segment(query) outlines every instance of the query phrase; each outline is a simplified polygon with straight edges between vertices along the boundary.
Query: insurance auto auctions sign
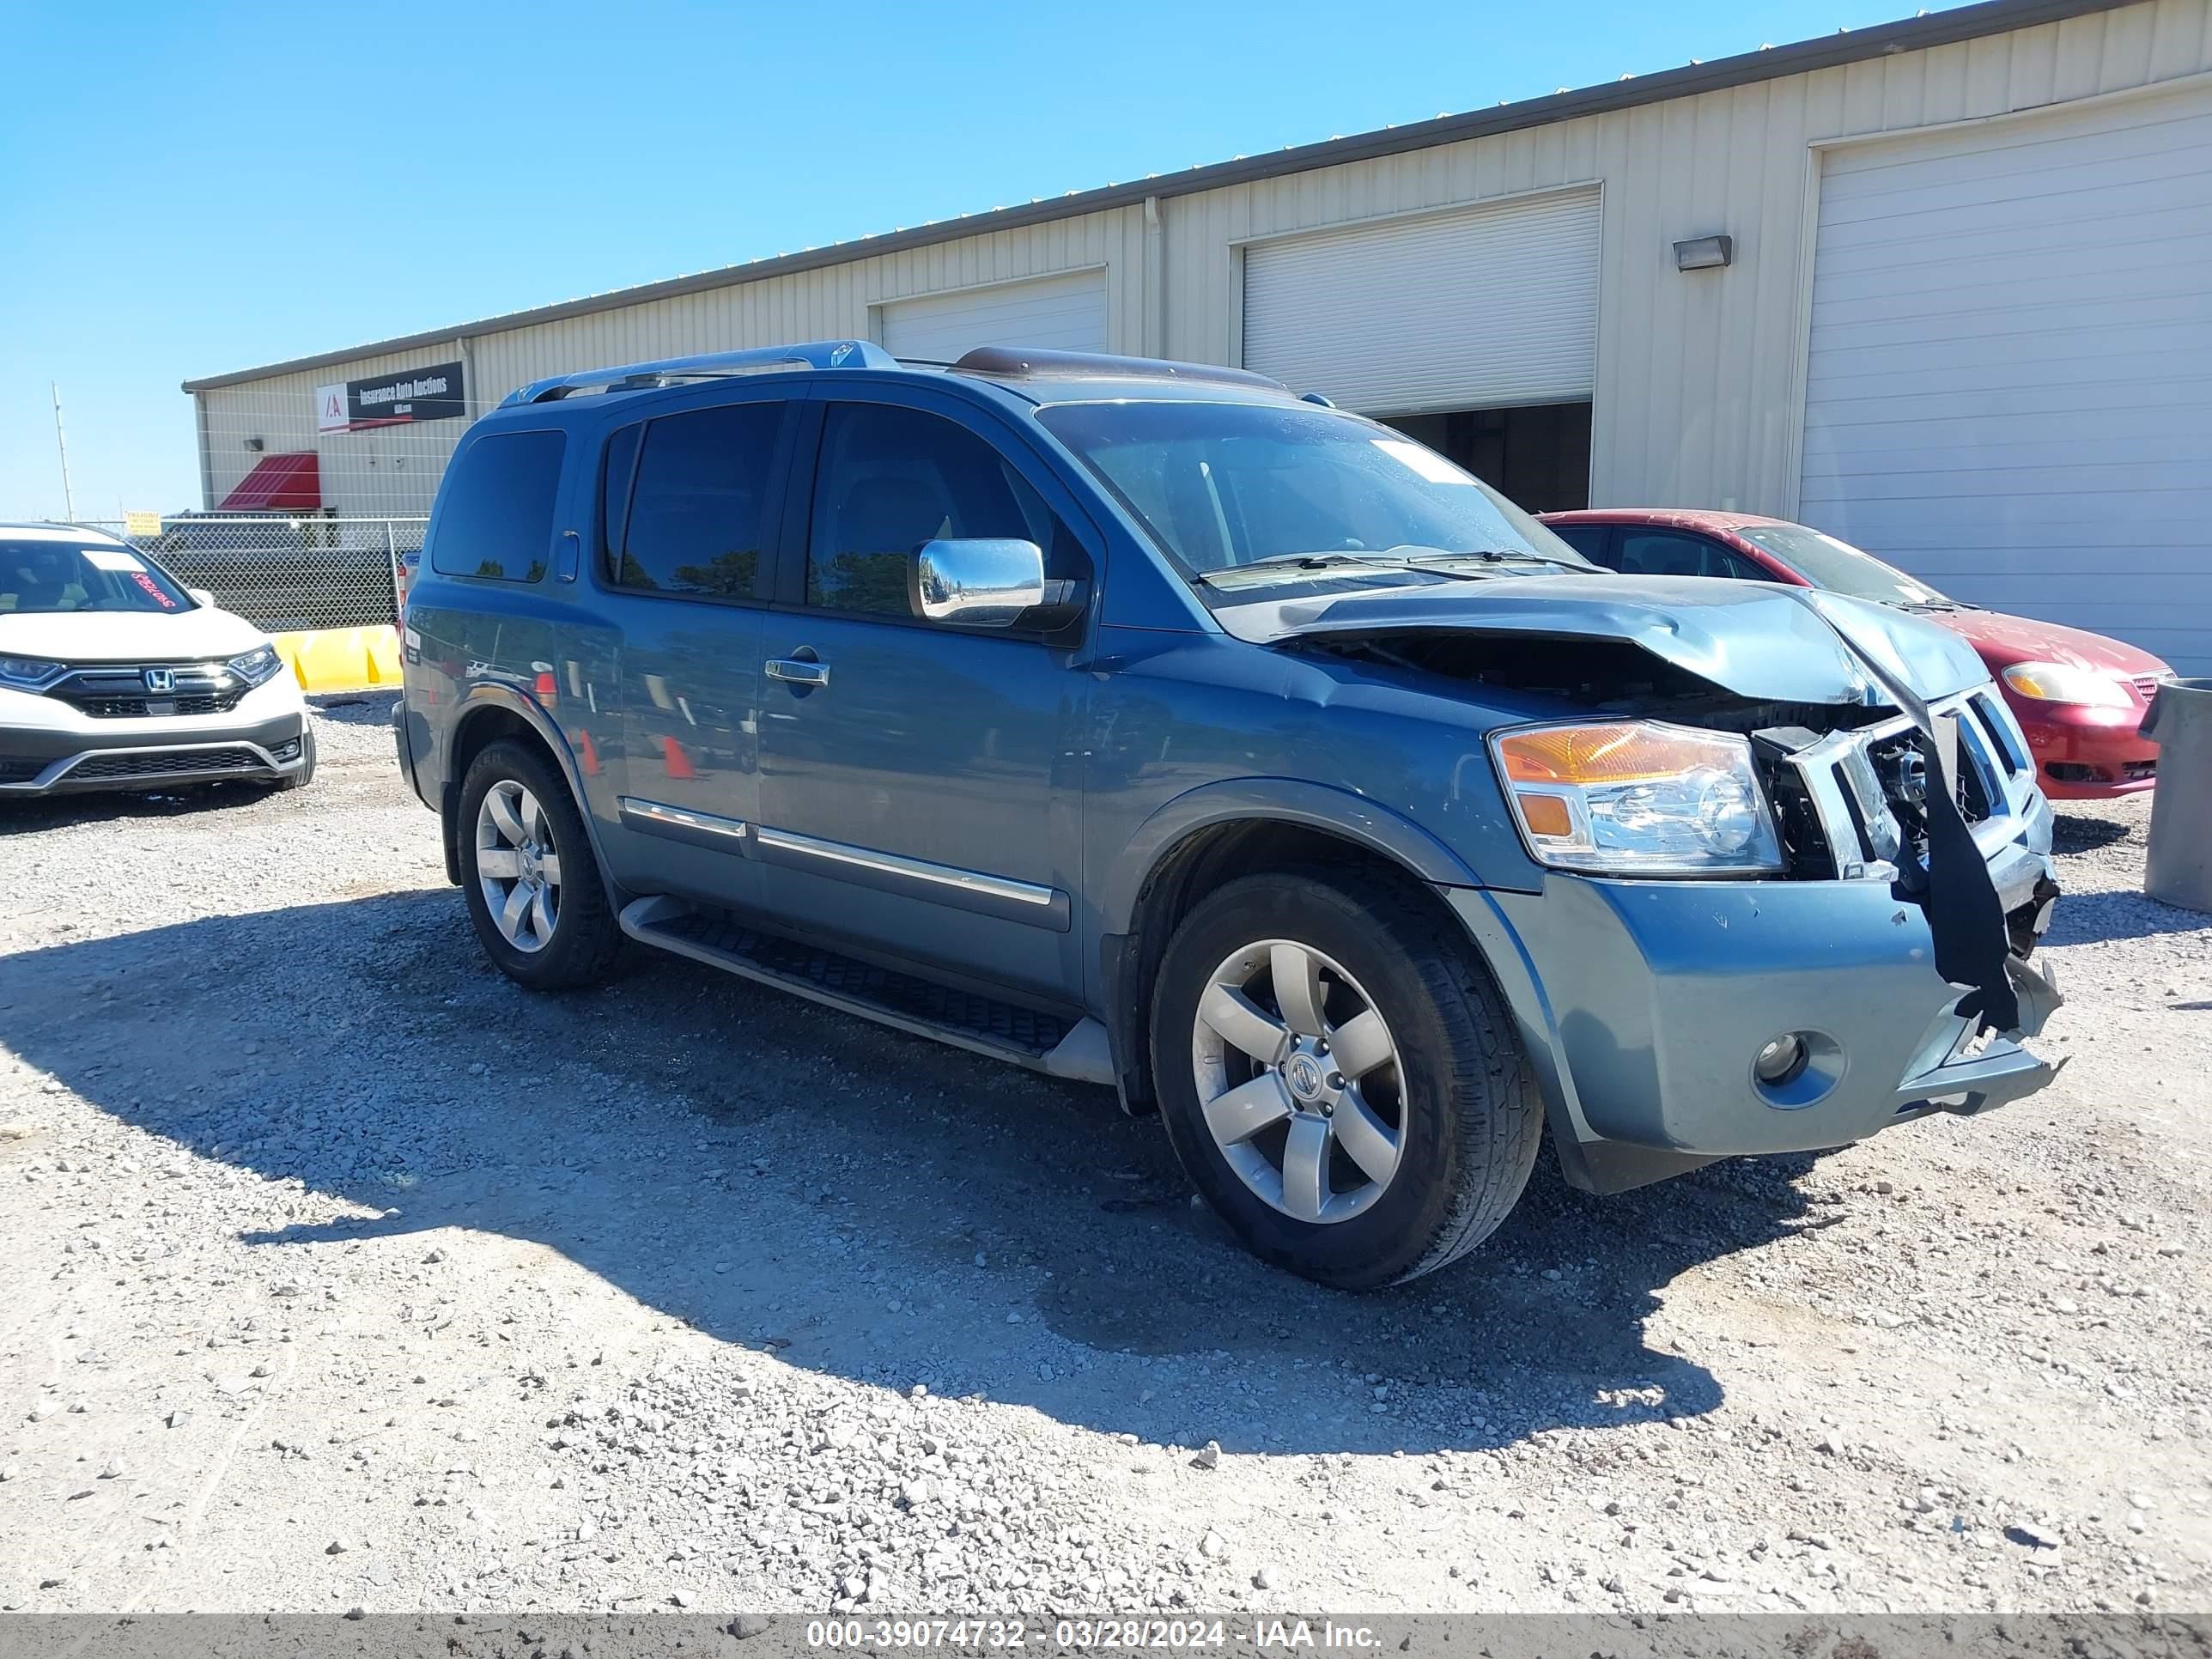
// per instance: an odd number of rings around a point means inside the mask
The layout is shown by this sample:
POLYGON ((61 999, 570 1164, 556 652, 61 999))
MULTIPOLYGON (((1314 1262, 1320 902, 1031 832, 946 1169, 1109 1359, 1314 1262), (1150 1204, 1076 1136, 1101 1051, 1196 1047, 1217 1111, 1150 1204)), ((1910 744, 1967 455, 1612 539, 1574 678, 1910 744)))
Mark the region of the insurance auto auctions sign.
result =
POLYGON ((466 406, 462 363, 454 362, 398 374, 325 386, 317 388, 317 432, 328 433, 440 419, 466 417, 466 406))

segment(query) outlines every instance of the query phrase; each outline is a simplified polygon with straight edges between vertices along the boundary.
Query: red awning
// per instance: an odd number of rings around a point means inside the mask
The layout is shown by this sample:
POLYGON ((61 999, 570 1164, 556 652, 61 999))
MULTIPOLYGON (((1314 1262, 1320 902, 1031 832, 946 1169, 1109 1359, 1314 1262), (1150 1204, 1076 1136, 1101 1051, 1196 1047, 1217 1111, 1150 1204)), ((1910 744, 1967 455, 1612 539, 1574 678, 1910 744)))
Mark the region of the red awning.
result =
POLYGON ((318 453, 312 451, 265 455, 240 483, 222 500, 217 512, 321 508, 318 453))

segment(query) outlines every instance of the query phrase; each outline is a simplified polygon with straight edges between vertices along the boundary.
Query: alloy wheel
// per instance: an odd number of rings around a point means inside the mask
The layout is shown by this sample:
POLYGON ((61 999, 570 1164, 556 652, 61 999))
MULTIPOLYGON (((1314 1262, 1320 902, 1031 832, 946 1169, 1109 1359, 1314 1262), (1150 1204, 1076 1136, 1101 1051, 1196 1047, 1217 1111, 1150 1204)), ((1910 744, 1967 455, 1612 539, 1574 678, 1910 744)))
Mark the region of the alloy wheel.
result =
POLYGON ((1229 1168, 1265 1203, 1301 1222, 1334 1224, 1362 1213, 1381 1196, 1399 1165, 1405 1131, 1403 1070, 1395 1041, 1376 1002, 1341 966, 1310 946, 1286 940, 1261 940, 1231 954, 1209 975, 1194 1019, 1192 1056, 1198 1097, 1207 1127, 1229 1168))
POLYGON ((485 907, 502 938, 517 950, 533 953, 546 947, 559 921, 561 865, 549 821, 534 793, 519 781, 501 778, 487 791, 479 807, 475 830, 477 872, 485 907))

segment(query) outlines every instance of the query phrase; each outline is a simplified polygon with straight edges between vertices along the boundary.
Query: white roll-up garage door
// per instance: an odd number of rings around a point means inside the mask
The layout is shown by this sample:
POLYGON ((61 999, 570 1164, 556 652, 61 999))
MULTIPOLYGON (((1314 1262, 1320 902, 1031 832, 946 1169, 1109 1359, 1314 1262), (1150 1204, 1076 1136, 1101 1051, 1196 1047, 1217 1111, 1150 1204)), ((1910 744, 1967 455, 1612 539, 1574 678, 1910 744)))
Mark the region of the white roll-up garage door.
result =
POLYGON ((1596 189, 1560 192, 1462 211, 1255 243, 1244 250, 1243 353, 1244 366, 1364 413, 1390 415, 1589 399, 1595 382, 1600 216, 1596 189))
POLYGON ((896 357, 950 362, 980 345, 1006 345, 1090 351, 1107 349, 1105 273, 1093 270, 1021 280, 887 303, 881 307, 882 343, 896 357))
POLYGON ((1824 157, 1811 320, 1800 517, 1891 560, 1965 600, 2113 634, 2160 653, 2184 672, 2212 673, 2212 94, 2200 90, 1837 150, 1824 157))

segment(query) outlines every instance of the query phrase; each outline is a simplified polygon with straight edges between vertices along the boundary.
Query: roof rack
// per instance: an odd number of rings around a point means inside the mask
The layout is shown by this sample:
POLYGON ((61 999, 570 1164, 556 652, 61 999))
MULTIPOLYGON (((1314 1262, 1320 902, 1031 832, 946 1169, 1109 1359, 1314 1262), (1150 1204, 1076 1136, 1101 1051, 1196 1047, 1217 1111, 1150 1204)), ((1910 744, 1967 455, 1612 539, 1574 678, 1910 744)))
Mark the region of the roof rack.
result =
POLYGON ((609 392, 668 386, 691 380, 790 369, 854 368, 888 368, 898 367, 896 361, 879 347, 866 341, 844 340, 800 343, 694 356, 550 377, 526 385, 503 398, 501 408, 559 399, 580 393, 609 392))
POLYGON ((1247 370, 1166 360, 1073 351, 985 346, 970 350, 951 365, 955 370, 1006 378, 1135 378, 1225 384, 1288 392, 1289 388, 1278 380, 1247 370))

